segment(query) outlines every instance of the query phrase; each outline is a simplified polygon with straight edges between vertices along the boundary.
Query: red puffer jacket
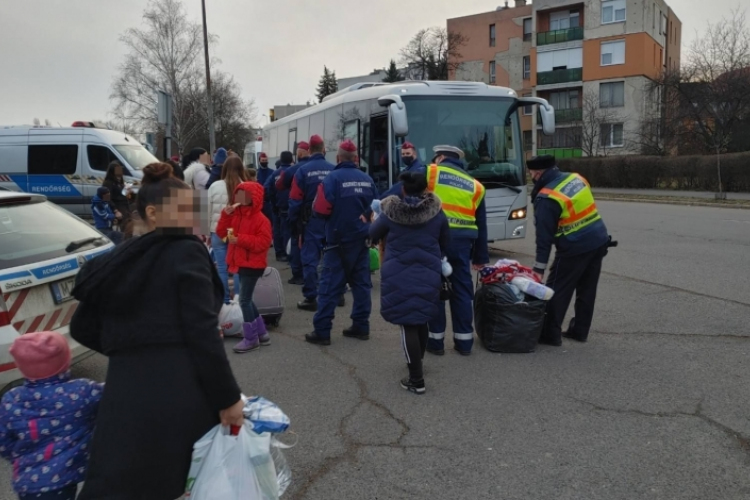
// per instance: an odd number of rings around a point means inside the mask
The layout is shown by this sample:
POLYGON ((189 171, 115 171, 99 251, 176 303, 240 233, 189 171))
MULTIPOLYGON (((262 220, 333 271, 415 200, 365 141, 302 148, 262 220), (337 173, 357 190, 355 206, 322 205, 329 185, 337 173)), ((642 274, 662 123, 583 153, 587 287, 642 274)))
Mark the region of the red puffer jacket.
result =
POLYGON ((237 273, 239 268, 262 269, 267 268, 267 256, 272 240, 272 232, 270 222, 262 212, 264 197, 264 188, 258 182, 242 182, 234 191, 234 199, 241 189, 251 198, 252 204, 238 206, 231 215, 223 211, 216 229, 216 234, 222 239, 227 237, 228 229, 232 228, 237 239, 237 244, 228 244, 227 264, 231 273, 237 273))

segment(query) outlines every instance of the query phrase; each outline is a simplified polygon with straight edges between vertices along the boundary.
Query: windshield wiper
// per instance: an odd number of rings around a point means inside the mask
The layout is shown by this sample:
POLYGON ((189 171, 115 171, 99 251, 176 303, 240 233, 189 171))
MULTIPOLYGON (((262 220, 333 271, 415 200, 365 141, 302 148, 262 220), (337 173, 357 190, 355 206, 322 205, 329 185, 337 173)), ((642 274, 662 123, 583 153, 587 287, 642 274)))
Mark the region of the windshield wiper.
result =
POLYGON ((68 254, 69 253, 73 252, 85 246, 99 241, 102 242, 106 241, 104 237, 92 237, 70 242, 66 247, 65 250, 68 254))
POLYGON ((491 181, 483 182, 480 180, 483 184, 493 184, 508 188, 517 193, 522 193, 522 189, 520 187, 501 182, 497 182, 491 181))

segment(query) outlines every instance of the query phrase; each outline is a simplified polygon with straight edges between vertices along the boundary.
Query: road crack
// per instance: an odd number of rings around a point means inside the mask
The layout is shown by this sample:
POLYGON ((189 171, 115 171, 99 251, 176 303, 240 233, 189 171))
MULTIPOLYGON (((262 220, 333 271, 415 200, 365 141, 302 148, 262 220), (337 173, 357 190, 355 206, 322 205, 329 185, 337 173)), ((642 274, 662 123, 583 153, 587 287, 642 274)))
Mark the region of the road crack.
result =
POLYGON ((647 331, 621 332, 602 330, 591 330, 592 333, 607 335, 620 336, 638 335, 643 336, 652 336, 656 335, 661 336, 670 336, 679 337, 683 339, 691 337, 706 338, 714 339, 719 338, 737 340, 750 340, 750 335, 728 334, 711 334, 699 333, 695 334, 685 333, 665 332, 647 331))
POLYGON ((678 411, 666 412, 649 412, 637 409, 619 408, 606 407, 589 401, 577 398, 571 398, 572 400, 584 405, 589 406, 592 410, 620 414, 628 414, 654 418, 675 418, 684 417, 697 418, 714 428, 719 430, 735 442, 741 451, 745 454, 746 462, 750 462, 750 438, 722 423, 706 415, 703 410, 703 400, 698 402, 695 409, 691 412, 678 411))

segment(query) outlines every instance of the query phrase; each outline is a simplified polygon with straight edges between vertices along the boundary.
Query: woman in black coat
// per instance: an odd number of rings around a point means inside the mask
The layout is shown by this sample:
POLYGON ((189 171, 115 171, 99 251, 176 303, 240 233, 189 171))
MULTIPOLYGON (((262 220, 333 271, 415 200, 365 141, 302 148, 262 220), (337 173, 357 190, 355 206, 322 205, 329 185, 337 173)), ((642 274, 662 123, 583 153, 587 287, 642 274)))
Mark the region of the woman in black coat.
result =
POLYGON ((163 162, 146 166, 137 201, 138 211, 151 232, 126 242, 109 253, 89 261, 77 276, 74 295, 80 302, 71 324, 71 336, 80 343, 109 357, 109 365, 105 389, 92 442, 91 457, 84 487, 79 499, 124 499, 173 500, 183 494, 190 464, 193 444, 217 424, 240 425, 244 422, 239 388, 232 373, 218 329, 218 313, 223 302, 223 287, 206 248, 190 231, 195 226, 192 190, 171 175, 171 167, 163 162))
POLYGON ((123 168, 118 161, 114 161, 109 164, 103 184, 103 186, 109 188, 111 195, 111 199, 110 203, 114 210, 118 210, 122 216, 120 223, 120 229, 125 235, 126 239, 130 238, 133 232, 130 202, 129 197, 122 193, 125 186, 125 182, 123 176, 123 168))

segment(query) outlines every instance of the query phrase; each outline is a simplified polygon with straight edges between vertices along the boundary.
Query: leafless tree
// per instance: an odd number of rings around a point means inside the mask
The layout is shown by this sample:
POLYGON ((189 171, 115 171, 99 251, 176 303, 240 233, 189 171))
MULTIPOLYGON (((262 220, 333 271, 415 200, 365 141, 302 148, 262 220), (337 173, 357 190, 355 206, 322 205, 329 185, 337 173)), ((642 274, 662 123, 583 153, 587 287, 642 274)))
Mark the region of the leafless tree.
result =
POLYGON ((654 83, 654 87, 660 89, 664 105, 660 128, 662 139, 666 147, 681 153, 717 154, 717 174, 719 178, 719 191, 722 192, 720 161, 722 153, 750 150, 746 135, 740 132, 750 130, 750 27, 747 23, 745 11, 738 8, 733 11, 731 16, 715 24, 709 23, 704 34, 696 39, 690 48, 686 62, 680 70, 666 72, 654 83))
POLYGON ((581 149, 585 156, 606 156, 611 152, 610 142, 605 134, 609 134, 608 128, 616 124, 621 124, 624 126, 626 119, 615 112, 613 108, 605 107, 601 107, 600 97, 595 91, 590 90, 583 93, 582 98, 582 108, 581 119, 577 124, 579 125, 581 149))
POLYGON ((400 62, 407 67, 406 72, 407 78, 415 80, 448 80, 451 73, 458 68, 461 48, 467 43, 467 38, 459 33, 450 32, 445 28, 439 26, 420 30, 400 52, 400 62))
MULTIPOLYGON (((178 0, 152 0, 144 12, 142 27, 128 29, 120 38, 129 51, 113 84, 111 98, 115 104, 113 114, 117 122, 123 120, 139 131, 156 131, 157 91, 161 90, 171 94, 173 101, 173 125, 172 136, 179 149, 184 150, 194 143, 197 137, 207 132, 205 83, 204 79, 202 26, 188 19, 182 3, 178 0)), ((219 82, 214 93, 214 101, 230 103, 243 109, 228 111, 229 105, 225 106, 227 116, 249 120, 245 125, 253 118, 252 105, 241 100, 239 86, 229 77, 213 70, 212 80, 219 82)), ((215 114, 217 125, 225 118, 215 114)), ((215 42, 216 38, 212 36, 210 41, 215 42)))

